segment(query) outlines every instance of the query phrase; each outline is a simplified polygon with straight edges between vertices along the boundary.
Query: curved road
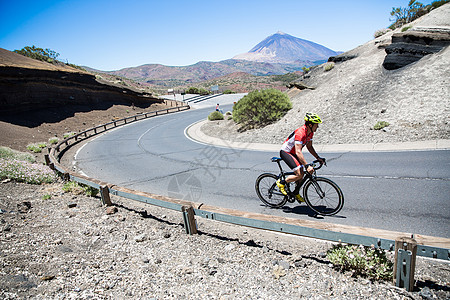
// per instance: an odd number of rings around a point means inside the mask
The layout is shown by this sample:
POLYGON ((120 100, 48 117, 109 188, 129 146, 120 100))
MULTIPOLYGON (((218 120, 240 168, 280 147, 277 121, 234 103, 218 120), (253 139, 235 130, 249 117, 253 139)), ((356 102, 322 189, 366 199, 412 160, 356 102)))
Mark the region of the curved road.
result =
MULTIPOLYGON (((271 209, 262 205, 253 189, 256 176, 264 172, 277 172, 277 165, 270 162, 270 157, 279 155, 272 152, 238 150, 204 145, 188 139, 184 133, 185 128, 196 121, 206 118, 212 108, 187 111, 153 118, 126 125, 101 135, 81 148, 74 159, 75 168, 88 176, 132 189, 203 203, 240 210, 327 222, 445 237, 450 237, 450 150, 427 151, 344 153, 321 153, 329 162, 328 167, 320 169, 320 176, 329 177, 341 187, 345 196, 345 206, 337 216, 314 218, 305 204, 289 204, 282 209, 271 209)), ((307 161, 313 159, 306 150, 307 161)))

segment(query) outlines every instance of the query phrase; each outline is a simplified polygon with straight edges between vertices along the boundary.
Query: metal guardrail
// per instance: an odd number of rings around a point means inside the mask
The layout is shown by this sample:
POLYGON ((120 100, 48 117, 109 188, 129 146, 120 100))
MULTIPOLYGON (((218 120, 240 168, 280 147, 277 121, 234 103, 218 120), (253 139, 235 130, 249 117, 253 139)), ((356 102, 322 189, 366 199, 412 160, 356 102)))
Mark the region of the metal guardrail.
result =
POLYGON ((75 143, 91 137, 98 134, 102 133, 114 128, 152 117, 185 110, 190 109, 190 106, 183 103, 180 103, 183 105, 179 106, 178 105, 179 102, 175 101, 165 100, 165 102, 172 103, 178 103, 173 107, 162 110, 148 112, 112 121, 86 130, 73 135, 63 140, 50 150, 52 155, 52 151, 54 150, 53 155, 56 151, 58 153, 57 157, 59 162, 59 160, 66 150, 75 143))
MULTIPOLYGON (((252 214, 252 218, 244 217, 247 213, 210 206, 207 206, 209 210, 201 209, 203 204, 196 203, 140 192, 117 186, 91 178, 86 177, 69 171, 60 164, 60 160, 65 151, 73 145, 80 141, 114 128, 137 121, 156 116, 189 109, 189 106, 183 105, 159 111, 145 113, 110 122, 81 132, 64 140, 51 149, 47 164, 55 170, 61 173, 63 177, 92 187, 98 189, 102 192, 102 200, 104 191, 108 193, 129 199, 177 211, 183 212, 185 220, 186 233, 195 233, 196 229, 186 221, 189 218, 193 219, 194 215, 205 218, 238 225, 285 233, 356 245, 373 246, 386 250, 394 250, 396 244, 395 240, 322 229, 314 228, 281 222, 265 220, 265 217, 272 217, 266 215, 252 214), (187 206, 193 208, 191 214, 186 210, 187 206)), ((440 259, 450 261, 450 249, 426 245, 417 245, 417 255, 425 257, 440 259)), ((278 220, 293 220, 286 218, 275 218, 278 220)))

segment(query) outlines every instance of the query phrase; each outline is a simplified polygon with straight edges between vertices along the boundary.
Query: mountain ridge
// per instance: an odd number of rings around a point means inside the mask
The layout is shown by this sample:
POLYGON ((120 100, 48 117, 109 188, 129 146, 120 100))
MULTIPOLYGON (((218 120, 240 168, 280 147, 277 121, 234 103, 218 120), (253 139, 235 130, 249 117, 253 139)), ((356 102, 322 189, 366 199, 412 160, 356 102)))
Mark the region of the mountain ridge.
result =
POLYGON ((217 62, 201 61, 195 64, 186 66, 167 66, 160 64, 147 64, 135 67, 124 68, 120 70, 103 72, 104 73, 119 75, 132 79, 140 79, 144 81, 155 79, 176 79, 189 80, 193 82, 210 79, 237 72, 245 72, 250 74, 259 76, 270 75, 278 75, 301 70, 304 66, 315 62, 311 61, 287 64, 279 63, 255 62, 243 60, 229 59, 217 62), (174 73, 177 77, 174 78, 174 73))
POLYGON ((248 52, 234 56, 233 59, 240 59, 252 61, 283 63, 294 63, 300 61, 309 61, 326 60, 328 57, 338 55, 339 53, 324 46, 304 39, 298 38, 283 32, 280 31, 266 38, 255 46, 248 52))

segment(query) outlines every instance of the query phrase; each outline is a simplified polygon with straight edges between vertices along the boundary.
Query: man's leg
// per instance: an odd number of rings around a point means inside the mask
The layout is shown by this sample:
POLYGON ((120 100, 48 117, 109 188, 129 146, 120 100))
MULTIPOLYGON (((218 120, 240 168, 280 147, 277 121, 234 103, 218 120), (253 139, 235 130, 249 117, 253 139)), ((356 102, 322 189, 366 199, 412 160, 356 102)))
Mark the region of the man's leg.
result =
POLYGON ((302 179, 304 174, 303 172, 303 168, 299 168, 294 171, 295 175, 291 175, 286 178, 286 182, 288 183, 296 181, 298 182, 302 179))
POLYGON ((287 195, 287 191, 285 189, 285 184, 287 183, 296 182, 296 187, 294 191, 294 193, 299 201, 301 201, 304 199, 300 199, 296 196, 298 196, 301 198, 298 194, 297 186, 303 177, 303 168, 299 168, 295 170, 294 171, 295 175, 291 175, 286 178, 285 182, 284 182, 280 180, 277 181, 277 185, 282 193, 285 195, 287 195))
POLYGON ((282 194, 287 195, 287 192, 285 188, 286 183, 290 183, 292 182, 301 180, 303 177, 303 169, 299 163, 297 157, 282 150, 281 149, 280 154, 280 155, 283 160, 293 171, 295 175, 290 175, 284 180, 278 179, 276 183, 279 189, 282 193, 282 194))
POLYGON ((299 172, 295 172, 297 177, 300 179, 296 180, 296 185, 294 190, 294 194, 298 202, 304 202, 304 200, 302 196, 301 197, 299 193, 300 189, 300 183, 303 178, 304 175, 303 168, 301 168, 297 170, 299 172))

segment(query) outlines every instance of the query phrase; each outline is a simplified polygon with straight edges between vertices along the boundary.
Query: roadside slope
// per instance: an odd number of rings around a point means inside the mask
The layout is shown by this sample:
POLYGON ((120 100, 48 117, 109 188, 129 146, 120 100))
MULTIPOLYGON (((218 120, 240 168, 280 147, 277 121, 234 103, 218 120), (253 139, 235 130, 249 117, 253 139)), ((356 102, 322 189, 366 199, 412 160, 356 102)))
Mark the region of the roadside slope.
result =
MULTIPOLYGON (((264 128, 238 133, 238 127, 224 122, 220 125, 210 124, 201 129, 207 134, 236 141, 270 143, 279 144, 294 129, 303 123, 303 117, 306 112, 317 112, 324 121, 315 137, 315 143, 324 144, 370 143, 420 141, 442 139, 450 139, 450 50, 448 46, 436 54, 427 55, 418 61, 397 70, 388 71, 381 66, 386 56, 385 47, 389 45, 393 34, 401 31, 399 30, 384 35, 341 55, 348 59, 341 62, 336 62, 333 69, 327 72, 322 65, 316 66, 305 76, 303 83, 316 89, 298 90, 294 88, 288 92, 293 103, 293 108, 278 122, 264 128), (371 130, 378 121, 386 121, 391 124, 383 130, 371 130)), ((432 27, 438 27, 441 33, 450 31, 450 4, 446 4, 415 21, 411 29, 428 27, 432 32, 432 27)))

